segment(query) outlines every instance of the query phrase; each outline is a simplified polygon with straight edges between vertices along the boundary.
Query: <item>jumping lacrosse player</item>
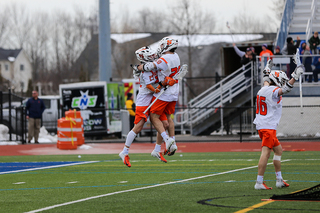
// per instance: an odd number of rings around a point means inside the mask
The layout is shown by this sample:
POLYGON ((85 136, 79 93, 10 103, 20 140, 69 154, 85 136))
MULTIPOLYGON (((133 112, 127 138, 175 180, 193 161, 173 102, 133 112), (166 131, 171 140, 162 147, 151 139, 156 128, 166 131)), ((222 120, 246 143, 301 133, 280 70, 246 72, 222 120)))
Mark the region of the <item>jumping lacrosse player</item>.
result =
POLYGON ((289 80, 285 72, 276 70, 271 70, 273 64, 271 60, 268 61, 264 71, 263 83, 263 87, 258 91, 257 96, 256 117, 253 123, 255 124, 262 142, 262 149, 258 167, 258 171, 257 180, 254 188, 257 189, 273 189, 267 186, 263 181, 263 179, 267 164, 269 158, 272 150, 274 151, 273 163, 274 165, 276 176, 276 188, 289 187, 289 185, 283 179, 281 173, 281 162, 282 148, 276 136, 276 129, 280 121, 282 110, 282 95, 291 91, 293 87, 294 82, 298 80, 301 75, 304 71, 304 67, 301 63, 300 59, 299 50, 297 52, 293 57, 293 61, 298 65, 291 75, 293 77, 289 80))
MULTIPOLYGON (((174 124, 171 116, 175 111, 175 106, 178 99, 179 91, 179 85, 177 81, 172 78, 177 74, 180 69, 180 59, 178 55, 175 51, 178 46, 178 40, 169 37, 165 37, 160 41, 159 46, 157 50, 159 56, 161 56, 157 61, 153 62, 146 63, 137 67, 138 70, 143 71, 149 71, 155 69, 159 70, 158 74, 159 80, 163 82, 163 86, 167 88, 160 96, 159 93, 154 93, 154 98, 152 99, 157 99, 151 107, 150 112, 151 123, 152 122, 158 132, 160 133, 163 140, 166 144, 166 148, 164 154, 170 153, 174 153, 177 149, 174 136, 173 137, 169 137, 164 128, 162 123, 160 119, 160 115, 165 112, 169 123, 169 135, 174 135, 174 124)), ((151 155, 158 158, 160 157, 161 146, 162 140, 158 141, 158 139, 156 146, 151 155)))
MULTIPOLYGON (((119 153, 119 155, 123 161, 126 166, 131 167, 130 159, 128 155, 130 147, 136 136, 136 135, 140 133, 149 115, 149 111, 146 112, 146 114, 143 113, 149 106, 152 100, 154 93, 159 93, 161 88, 159 85, 158 72, 155 68, 149 72, 139 72, 133 71, 134 77, 140 79, 140 84, 139 91, 136 102, 136 112, 134 124, 135 124, 132 130, 128 133, 123 151, 119 153)), ((142 47, 135 52, 137 59, 142 63, 152 62, 158 58, 157 51, 153 50, 148 47, 142 47)), ((167 118, 165 114, 159 116, 165 129, 167 129, 169 125, 167 118)), ((160 158, 163 162, 167 162, 161 154, 160 158)))

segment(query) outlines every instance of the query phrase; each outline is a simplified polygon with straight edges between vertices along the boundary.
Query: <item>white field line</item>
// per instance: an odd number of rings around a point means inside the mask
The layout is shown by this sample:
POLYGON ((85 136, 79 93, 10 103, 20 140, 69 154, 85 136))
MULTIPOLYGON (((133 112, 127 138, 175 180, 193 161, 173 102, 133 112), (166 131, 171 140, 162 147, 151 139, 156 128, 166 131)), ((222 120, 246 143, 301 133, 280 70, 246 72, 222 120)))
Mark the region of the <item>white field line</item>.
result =
POLYGON ((58 165, 42 167, 26 169, 17 170, 13 171, 0 172, 0 176, 2 174, 6 174, 22 172, 29 171, 40 170, 45 169, 58 168, 60 167, 71 166, 84 164, 100 162, 101 161, 86 161, 84 162, 72 163, 68 164, 58 165))
MULTIPOLYGON (((128 192, 136 191, 146 189, 153 188, 161 186, 179 183, 195 180, 210 177, 225 174, 241 171, 250 169, 258 167, 259 166, 250 166, 252 167, 248 167, 237 169, 224 172, 213 174, 202 176, 186 179, 177 181, 164 183, 160 184, 154 185, 138 188, 120 191, 110 193, 86 198, 68 202, 51 206, 35 210, 27 212, 25 213, 34 213, 52 209, 55 208, 68 205, 77 203, 85 201, 103 197, 119 194, 123 193, 128 192)), ((286 160, 280 161, 283 162, 290 161, 290 159, 286 160)), ((268 163, 268 165, 271 164, 273 163, 268 163)))

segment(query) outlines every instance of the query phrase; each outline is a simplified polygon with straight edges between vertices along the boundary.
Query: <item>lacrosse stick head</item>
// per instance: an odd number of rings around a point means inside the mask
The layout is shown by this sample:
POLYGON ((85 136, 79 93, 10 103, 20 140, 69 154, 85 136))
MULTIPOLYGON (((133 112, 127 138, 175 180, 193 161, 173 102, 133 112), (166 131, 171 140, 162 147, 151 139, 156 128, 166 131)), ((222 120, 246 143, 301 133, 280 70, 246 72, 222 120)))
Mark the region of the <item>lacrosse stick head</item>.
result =
POLYGON ((298 47, 295 55, 293 55, 293 61, 298 67, 301 66, 300 55, 299 49, 298 47))
POLYGON ((230 28, 229 23, 227 21, 226 24, 227 28, 230 28))
POLYGON ((158 56, 156 51, 147 46, 145 47, 143 47, 135 51, 136 56, 139 61, 143 63, 152 62, 158 59, 158 56))
POLYGON ((288 80, 289 82, 289 80, 285 72, 278 70, 272 70, 269 75, 269 77, 278 87, 282 87, 288 80))
POLYGON ((187 74, 188 70, 188 66, 187 64, 183 64, 180 69, 179 71, 173 78, 177 80, 182 80, 183 77, 187 74))

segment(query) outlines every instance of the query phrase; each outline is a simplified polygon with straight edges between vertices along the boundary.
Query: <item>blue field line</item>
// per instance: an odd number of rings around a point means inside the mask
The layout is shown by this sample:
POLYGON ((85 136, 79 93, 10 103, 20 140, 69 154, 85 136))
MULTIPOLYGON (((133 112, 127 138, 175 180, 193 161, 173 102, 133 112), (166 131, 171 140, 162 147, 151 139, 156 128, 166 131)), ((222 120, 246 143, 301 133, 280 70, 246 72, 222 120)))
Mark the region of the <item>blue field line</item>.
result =
MULTIPOLYGON (((8 189, 0 189, 0 191, 10 191, 29 190, 39 190, 58 189, 63 189, 90 188, 95 188, 114 187, 123 187, 142 186, 150 186, 160 184, 158 183, 153 183, 149 184, 129 184, 113 185, 109 185, 89 186, 82 186, 62 187, 50 187, 32 188, 28 188, 8 189)), ((175 183, 172 185, 185 185, 204 184, 219 184, 223 183, 227 184, 232 183, 240 183, 251 182, 253 183, 257 181, 255 180, 248 180, 246 181, 234 181, 230 182, 222 181, 202 182, 185 182, 175 183)), ((285 180, 288 182, 297 182, 316 183, 320 183, 320 181, 313 181, 293 180, 285 180)), ((269 182, 273 182, 276 180, 265 180, 263 181, 269 182)))
POLYGON ((69 166, 79 165, 91 163, 96 163, 101 161, 62 161, 60 162, 16 162, 0 163, 0 175, 3 174, 8 174, 22 172, 38 170, 47 169, 69 166))

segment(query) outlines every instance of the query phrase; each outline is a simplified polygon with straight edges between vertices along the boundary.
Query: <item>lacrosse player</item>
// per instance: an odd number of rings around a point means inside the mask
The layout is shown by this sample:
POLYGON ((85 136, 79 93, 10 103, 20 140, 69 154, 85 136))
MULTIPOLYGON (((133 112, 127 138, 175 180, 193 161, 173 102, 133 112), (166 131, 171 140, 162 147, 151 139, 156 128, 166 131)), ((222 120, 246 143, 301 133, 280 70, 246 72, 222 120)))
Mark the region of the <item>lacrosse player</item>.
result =
POLYGON ((255 124, 262 142, 262 149, 258 167, 257 181, 254 187, 256 189, 273 189, 267 186, 263 181, 263 177, 265 172, 268 160, 273 149, 274 153, 273 162, 276 175, 276 187, 279 188, 290 186, 283 179, 281 173, 281 162, 282 148, 276 136, 276 129, 280 121, 282 110, 282 95, 291 91, 293 87, 294 82, 299 79, 299 78, 304 71, 304 67, 301 63, 300 59, 299 50, 297 52, 293 57, 293 61, 298 65, 291 75, 293 77, 289 80, 285 72, 276 70, 271 70, 273 64, 271 60, 268 61, 264 71, 263 86, 257 93, 257 98, 256 117, 253 123, 255 124))
MULTIPOLYGON (((179 90, 179 85, 177 81, 172 78, 180 69, 180 59, 178 55, 175 51, 178 46, 178 40, 168 37, 164 37, 160 42, 157 51, 159 56, 161 56, 157 61, 144 64, 137 67, 138 70, 143 71, 149 71, 155 69, 159 70, 158 74, 159 80, 163 82, 162 85, 167 88, 151 107, 150 112, 151 121, 155 127, 158 132, 161 133, 161 136, 166 145, 164 154, 167 154, 169 152, 174 154, 177 148, 174 137, 169 137, 164 128, 160 119, 159 118, 162 113, 166 114, 169 124, 169 135, 174 135, 174 125, 173 121, 171 117, 175 110, 176 101, 178 100, 179 90)), ((155 157, 159 156, 161 149, 161 145, 162 141, 157 141, 156 146, 151 155, 155 157)), ((158 97, 159 93, 154 93, 154 100, 158 97)))
MULTIPOLYGON (((128 155, 130 147, 136 136, 136 135, 140 133, 149 115, 149 111, 145 114, 143 113, 147 108, 150 104, 154 93, 159 93, 160 91, 158 72, 155 68, 149 72, 136 72, 134 69, 134 77, 137 78, 139 77, 140 83, 139 91, 136 102, 136 113, 134 123, 135 124, 132 130, 128 133, 123 151, 119 153, 119 155, 123 161, 126 166, 131 167, 130 159, 128 155)), ((148 47, 142 47, 135 52, 137 59, 142 63, 152 62, 158 58, 157 52, 153 50, 148 47)), ((165 129, 167 129, 169 125, 166 115, 163 113, 160 117, 161 122, 165 129)), ((160 152, 159 156, 159 160, 164 162, 168 162, 164 158, 160 152)))

